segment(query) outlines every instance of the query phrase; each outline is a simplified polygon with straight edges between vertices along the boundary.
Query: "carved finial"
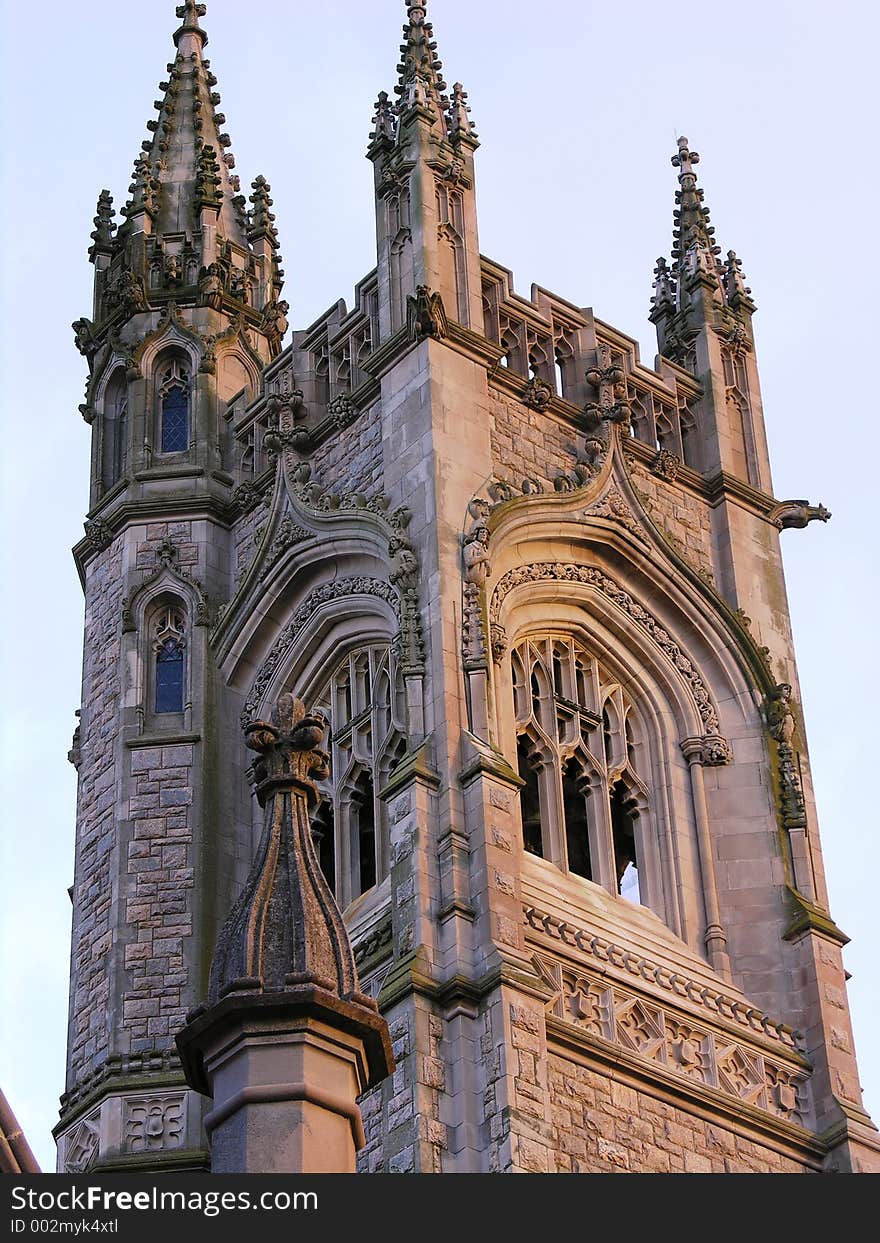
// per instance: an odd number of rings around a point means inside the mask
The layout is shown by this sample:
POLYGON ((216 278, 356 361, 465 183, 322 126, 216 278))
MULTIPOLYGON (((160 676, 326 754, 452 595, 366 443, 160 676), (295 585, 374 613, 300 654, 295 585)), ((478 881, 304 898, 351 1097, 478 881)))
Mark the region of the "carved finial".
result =
POLYGON ((683 137, 678 140, 678 153, 672 157, 672 165, 679 169, 679 189, 676 193, 676 202, 672 275, 676 282, 679 307, 687 292, 686 285, 690 280, 703 281, 722 298, 723 292, 717 257, 721 252, 714 240, 714 227, 709 223, 710 214, 704 203, 704 192, 697 186, 694 168, 701 158, 689 149, 688 140, 683 137))
POLYGON ((671 162, 673 166, 681 170, 679 180, 686 176, 694 176, 694 166, 700 162, 700 157, 698 153, 690 151, 688 147, 688 138, 681 136, 678 140, 678 153, 672 157, 671 162))
POLYGON ((657 309, 675 306, 675 280, 664 257, 658 257, 654 271, 654 291, 651 304, 657 309))
POLYGON ((734 310, 754 311, 755 307, 751 297, 751 289, 746 286, 742 271, 742 262, 732 249, 728 253, 722 276, 727 304, 734 310))
POLYGON ((247 746, 260 755, 254 767, 257 797, 264 812, 264 832, 250 875, 218 939, 211 971, 208 1001, 213 1005, 225 994, 238 991, 284 992, 303 984, 317 985, 346 998, 357 995, 357 978, 350 942, 338 907, 318 864, 312 839, 309 811, 321 799, 315 780, 329 776, 329 758, 321 746, 328 723, 320 713, 308 711, 292 694, 282 694, 268 721, 254 721, 245 728, 247 746))
POLYGON ((220 167, 215 149, 211 146, 205 145, 199 151, 197 157, 196 180, 196 206, 200 208, 204 206, 219 207, 221 203, 221 180, 220 167))
POLYGON ((252 242, 260 238, 266 238, 274 250, 278 248, 280 243, 275 225, 275 214, 270 210, 274 202, 270 196, 271 186, 261 174, 252 183, 253 192, 250 198, 252 209, 249 214, 248 240, 252 242))
POLYGON ((465 140, 477 145, 478 136, 469 116, 471 110, 467 103, 468 96, 461 83, 456 83, 453 87, 452 96, 448 111, 448 132, 450 140, 454 145, 465 140))
POLYGON ((397 123, 394 106, 387 92, 382 91, 379 95, 375 107, 375 113, 372 123, 373 127, 370 136, 370 143, 371 149, 375 146, 383 146, 388 147, 394 144, 397 134, 397 123))
POLYGON ((182 54, 187 55, 196 49, 189 41, 185 47, 181 49, 181 42, 187 34, 194 36, 200 41, 200 45, 203 49, 208 43, 208 34, 200 27, 199 18, 206 16, 207 8, 204 3, 197 3, 193 0, 185 0, 185 4, 177 6, 176 15, 182 24, 175 32, 173 37, 175 44, 180 50, 182 54))
POLYGON ((113 199, 109 191, 105 189, 100 192, 94 219, 94 230, 91 234, 93 244, 89 251, 89 258, 94 264, 98 254, 112 254, 114 248, 116 227, 115 215, 113 207, 113 199))
POLYGON ((427 21, 426 3, 418 4, 407 4, 407 24, 403 27, 404 42, 401 46, 402 59, 398 67, 399 81, 394 91, 400 98, 398 107, 401 116, 420 111, 430 119, 443 121, 448 102, 445 92, 447 88, 442 76, 442 63, 438 56, 431 23, 427 21))

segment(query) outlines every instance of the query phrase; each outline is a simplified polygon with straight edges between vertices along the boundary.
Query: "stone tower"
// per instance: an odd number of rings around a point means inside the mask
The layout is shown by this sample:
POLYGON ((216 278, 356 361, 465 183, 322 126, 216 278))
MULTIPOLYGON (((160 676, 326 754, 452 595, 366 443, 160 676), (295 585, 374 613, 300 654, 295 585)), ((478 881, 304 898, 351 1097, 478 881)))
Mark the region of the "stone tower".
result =
POLYGON ((397 1070, 362 1099, 364 1171, 880 1170, 880 1143, 861 1103, 841 959, 844 938, 828 911, 779 546, 780 532, 830 515, 772 494, 752 325, 755 306, 734 252, 722 259, 694 172, 699 157, 679 140, 673 260, 658 260, 651 314, 661 350, 653 369, 641 363, 634 339, 541 287, 518 296, 508 270, 479 253, 474 130, 463 86, 446 87, 424 4, 408 4, 395 96, 379 95, 367 153, 375 169, 377 262, 354 293, 281 349, 287 322, 268 184, 258 177, 248 202, 240 193, 204 48, 203 4, 179 8, 176 50, 118 230, 108 194, 100 195, 91 256, 97 270, 93 316, 74 325, 90 371, 84 414, 93 434, 91 509, 76 555, 87 597, 82 716, 71 758, 80 768, 68 1076, 58 1129, 59 1168, 205 1168, 204 1098, 187 1089, 174 1044, 187 1012, 205 1000, 215 939, 247 876, 261 824, 241 732, 289 692, 330 721, 330 769, 311 828, 324 872, 346 917, 362 989, 376 1000, 391 1029, 397 1070))

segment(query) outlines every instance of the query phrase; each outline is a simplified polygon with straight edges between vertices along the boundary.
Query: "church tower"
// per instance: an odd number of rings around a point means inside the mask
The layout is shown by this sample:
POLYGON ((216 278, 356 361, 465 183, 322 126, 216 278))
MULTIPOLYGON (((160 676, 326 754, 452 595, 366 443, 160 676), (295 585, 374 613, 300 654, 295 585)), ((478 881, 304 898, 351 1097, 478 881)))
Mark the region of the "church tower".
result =
POLYGON ((634 339, 542 287, 518 296, 510 271, 479 252, 474 128, 464 87, 447 87, 424 4, 408 4, 396 89, 379 95, 367 154, 375 169, 376 265, 354 292, 281 348, 287 325, 269 186, 257 177, 248 203, 240 192, 205 51, 204 5, 181 6, 176 51, 118 229, 105 191, 95 221, 95 310, 74 327, 90 371, 84 414, 93 434, 90 513, 76 556, 87 597, 82 716, 72 756, 79 773, 68 1079, 58 1129, 59 1169, 208 1169, 207 1100, 187 1086, 174 1039, 207 993, 215 942, 255 857, 260 821, 243 733, 288 692, 330 722, 330 763, 311 830, 324 873, 345 916, 362 990, 376 1001, 390 1028, 397 1069, 361 1099, 364 1172, 880 1170, 880 1142, 861 1104, 837 928, 828 910, 780 553, 780 531, 831 516, 804 501, 777 501, 772 492, 752 326, 755 306, 735 253, 720 257, 686 138, 673 159, 679 182, 672 261, 658 260, 651 314, 660 347, 654 368, 642 364, 634 339))

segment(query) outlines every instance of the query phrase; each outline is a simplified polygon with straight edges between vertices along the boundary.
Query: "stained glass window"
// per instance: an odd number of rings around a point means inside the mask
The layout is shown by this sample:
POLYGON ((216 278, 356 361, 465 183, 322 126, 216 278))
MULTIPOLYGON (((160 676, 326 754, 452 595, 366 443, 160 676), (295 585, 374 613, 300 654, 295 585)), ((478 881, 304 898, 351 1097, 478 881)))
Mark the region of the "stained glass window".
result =
POLYGON ((175 385, 166 392, 162 399, 162 453, 185 452, 189 445, 189 394, 185 388, 175 385))

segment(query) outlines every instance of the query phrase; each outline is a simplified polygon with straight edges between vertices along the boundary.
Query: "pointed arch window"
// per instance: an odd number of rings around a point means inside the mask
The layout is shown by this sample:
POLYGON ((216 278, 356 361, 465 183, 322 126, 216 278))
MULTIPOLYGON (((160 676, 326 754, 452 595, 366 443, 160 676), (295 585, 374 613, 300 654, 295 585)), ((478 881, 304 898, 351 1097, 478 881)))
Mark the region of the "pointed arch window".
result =
POLYGON ((191 380, 188 366, 182 359, 175 357, 166 362, 160 369, 159 404, 161 453, 180 453, 188 450, 190 441, 191 406, 191 380))
POLYGON ((320 834, 319 856, 324 873, 343 907, 380 885, 390 871, 388 828, 381 792, 406 750, 404 687, 395 656, 385 645, 358 649, 345 657, 316 701, 330 721, 331 776, 322 788, 324 799, 313 821, 313 840, 320 834))
POLYGON ((154 712, 158 715, 184 712, 185 702, 185 616, 182 609, 171 603, 160 608, 155 618, 153 644, 155 669, 154 682, 154 712))
POLYGON ((624 691, 580 642, 571 636, 547 635, 528 639, 515 647, 511 660, 517 735, 517 765, 523 784, 520 794, 524 849, 636 903, 644 902, 642 821, 649 804, 648 789, 639 774, 643 749, 636 710, 624 691))

